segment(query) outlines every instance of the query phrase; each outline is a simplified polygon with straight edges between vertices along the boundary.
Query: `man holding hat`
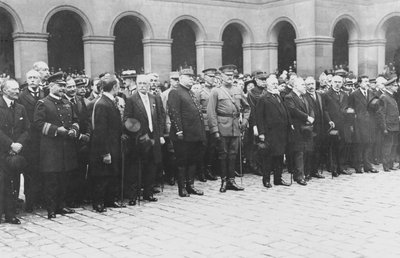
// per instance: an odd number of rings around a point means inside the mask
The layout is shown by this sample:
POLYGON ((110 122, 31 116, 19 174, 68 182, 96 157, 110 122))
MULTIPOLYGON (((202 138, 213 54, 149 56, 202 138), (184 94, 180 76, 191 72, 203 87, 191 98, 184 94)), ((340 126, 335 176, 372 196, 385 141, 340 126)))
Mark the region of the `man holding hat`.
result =
POLYGON ((199 195, 203 195, 203 191, 199 190, 194 187, 194 180, 196 169, 196 165, 198 161, 203 159, 203 150, 206 140, 206 136, 200 104, 191 89, 194 83, 193 79, 194 75, 193 70, 189 68, 180 70, 179 84, 176 90, 172 90, 169 94, 167 104, 171 122, 170 139, 172 140, 175 152, 178 169, 178 192, 180 197, 187 197, 191 194, 199 195))
POLYGON ((235 179, 235 166, 236 156, 238 152, 240 142, 241 130, 245 129, 247 125, 250 112, 250 108, 248 103, 244 96, 243 92, 239 88, 233 87, 233 76, 236 69, 236 65, 225 65, 220 68, 222 83, 221 87, 212 89, 207 109, 210 133, 214 136, 217 141, 218 160, 220 160, 221 178, 221 185, 220 192, 226 192, 226 190, 235 190, 237 191, 245 189, 236 184, 235 179), (241 112, 243 112, 243 116, 241 118, 241 112))
POLYGON ((15 203, 14 188, 19 188, 19 185, 14 185, 20 181, 15 179, 20 177, 21 170, 27 165, 25 160, 21 155, 22 152, 26 145, 29 135, 29 130, 30 124, 24 106, 15 102, 18 98, 19 90, 19 84, 14 80, 8 79, 1 84, 2 95, 0 98, 0 224, 3 211, 5 214, 5 222, 13 224, 20 224, 19 220, 16 216, 16 210, 15 203))
POLYGON ((397 92, 399 87, 397 81, 397 77, 391 79, 385 83, 385 89, 384 93, 380 97, 381 104, 378 113, 378 125, 381 131, 383 131, 384 136, 383 139, 382 155, 383 161, 383 168, 385 172, 390 172, 391 169, 394 170, 394 167, 393 167, 396 156, 398 141, 398 133, 400 129, 399 118, 400 117, 399 112, 398 106, 393 94, 397 92))
POLYGON ((49 219, 55 218, 57 213, 63 215, 69 213, 74 213, 74 210, 65 207, 65 201, 67 174, 78 167, 75 141, 79 134, 79 126, 77 117, 70 102, 63 98, 66 84, 61 77, 52 78, 53 81, 49 84, 49 95, 43 99, 38 101, 34 114, 34 126, 41 132, 40 155, 40 170, 43 174, 46 203, 49 219))
POLYGON ((215 141, 211 135, 208 124, 207 108, 211 91, 213 87, 215 87, 214 79, 215 77, 216 68, 209 68, 202 71, 204 75, 204 80, 205 84, 203 88, 198 92, 197 96, 200 102, 202 115, 203 115, 203 119, 205 127, 207 139, 207 145, 205 149, 204 157, 204 161, 200 161, 200 169, 199 180, 204 182, 208 179, 209 180, 217 180, 217 178, 212 172, 212 167, 216 152, 216 145, 215 141))

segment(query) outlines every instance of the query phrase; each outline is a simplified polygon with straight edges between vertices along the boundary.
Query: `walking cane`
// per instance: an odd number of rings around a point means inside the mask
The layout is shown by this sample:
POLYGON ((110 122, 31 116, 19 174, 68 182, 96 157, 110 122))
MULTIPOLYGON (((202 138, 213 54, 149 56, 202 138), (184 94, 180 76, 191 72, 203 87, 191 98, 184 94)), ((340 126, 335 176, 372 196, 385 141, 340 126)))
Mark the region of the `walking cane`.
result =
POLYGON ((242 131, 240 131, 239 146, 239 160, 240 158, 239 163, 240 175, 241 185, 243 185, 243 170, 242 166, 243 168, 242 159, 242 131))
POLYGON ((122 158, 121 175, 121 206, 124 206, 124 196, 123 198, 124 190, 124 183, 125 165, 125 142, 122 138, 121 141, 121 152, 122 158))
MULTIPOLYGON (((129 132, 136 133, 140 130, 141 126, 140 122, 137 119, 133 118, 129 118, 124 122, 125 127, 129 132)), ((141 185, 141 161, 139 156, 138 169, 139 172, 138 177, 139 184, 138 191, 139 191, 138 196, 138 205, 140 205, 141 185)), ((135 138, 135 145, 137 145, 138 141, 139 134, 137 134, 135 138)), ((124 173, 124 160, 125 162, 124 152, 123 155, 123 175, 124 173)), ((123 193, 124 192, 121 192, 121 197, 123 193)), ((123 180, 122 183, 123 185, 123 180)))

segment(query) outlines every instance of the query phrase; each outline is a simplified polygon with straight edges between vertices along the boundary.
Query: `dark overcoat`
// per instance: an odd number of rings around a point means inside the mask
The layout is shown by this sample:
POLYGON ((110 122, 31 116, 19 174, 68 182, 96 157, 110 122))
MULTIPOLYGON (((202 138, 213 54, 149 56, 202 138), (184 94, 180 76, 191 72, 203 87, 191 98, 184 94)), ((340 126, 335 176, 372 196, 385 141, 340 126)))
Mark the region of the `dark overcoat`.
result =
POLYGON ((257 128, 260 136, 261 134, 265 135, 265 141, 268 146, 268 154, 273 156, 285 154, 285 150, 287 146, 289 137, 289 133, 291 129, 289 115, 288 111, 280 96, 275 96, 268 92, 259 98, 256 108, 256 113, 255 113, 257 128))
POLYGON ((29 138, 29 131, 30 125, 25 108, 21 104, 15 103, 14 113, 8 107, 2 96, 0 96, 0 172, 7 170, 5 159, 11 149, 11 144, 15 142, 23 145, 22 154, 23 154, 29 138))
POLYGON ((72 105, 66 99, 56 99, 51 95, 49 95, 43 99, 38 101, 34 113, 34 127, 41 132, 40 147, 40 171, 47 173, 58 173, 67 171, 71 171, 77 168, 77 156, 75 143, 75 139, 57 134, 57 128, 62 126, 69 130, 74 128, 79 136, 79 128, 77 116, 73 111, 72 105))
POLYGON ((349 100, 348 105, 355 110, 354 131, 354 141, 357 143, 371 143, 375 141, 374 136, 375 138, 376 125, 375 114, 369 112, 367 108, 369 102, 376 96, 369 90, 367 90, 367 98, 363 95, 360 89, 357 89, 349 95, 349 100))
POLYGON ((92 130, 90 152, 89 159, 90 157, 90 172, 92 176, 116 176, 120 173, 121 163, 121 146, 122 124, 120 112, 115 103, 107 96, 103 95, 95 103, 93 107, 92 122, 92 130), (103 157, 107 154, 111 154, 111 164, 105 164, 103 161, 103 157))
POLYGON ((399 111, 397 103, 393 95, 390 94, 386 92, 380 96, 380 107, 378 111, 378 125, 379 129, 383 132, 385 130, 392 132, 395 132, 400 130, 399 111))
POLYGON ((151 134, 149 127, 148 118, 145 107, 139 94, 136 90, 131 97, 127 97, 124 113, 124 121, 129 118, 135 118, 140 122, 141 126, 139 132, 135 133, 128 133, 130 140, 127 146, 134 146, 130 150, 131 155, 135 156, 139 150, 138 137, 142 137, 146 134, 153 135, 154 142, 153 149, 153 154, 154 162, 157 163, 161 162, 161 148, 160 139, 163 135, 164 128, 165 122, 165 113, 160 95, 155 96, 152 94, 148 94, 150 104, 152 121, 153 127, 153 131, 151 134))

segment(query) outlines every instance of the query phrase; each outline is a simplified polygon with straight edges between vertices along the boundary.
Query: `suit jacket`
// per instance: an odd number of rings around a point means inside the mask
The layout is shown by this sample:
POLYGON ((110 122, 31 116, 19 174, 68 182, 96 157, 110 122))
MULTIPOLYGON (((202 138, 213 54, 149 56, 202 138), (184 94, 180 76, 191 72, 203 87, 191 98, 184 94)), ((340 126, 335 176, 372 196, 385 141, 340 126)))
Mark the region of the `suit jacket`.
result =
POLYGON ((291 119, 291 121, 294 127, 294 132, 292 140, 291 138, 292 144, 292 151, 301 151, 312 150, 312 132, 308 131, 304 131, 302 128, 306 125, 308 116, 314 117, 312 110, 309 106, 309 104, 304 97, 304 103, 297 94, 293 91, 285 96, 285 103, 288 109, 291 119))
POLYGON ((90 159, 90 172, 92 176, 117 176, 120 171, 121 159, 121 145, 122 125, 120 112, 118 108, 111 99, 104 95, 102 95, 94 105, 92 117, 92 129, 90 153, 89 157, 90 159), (105 154, 111 154, 111 164, 106 164, 102 161, 105 154))
MULTIPOLYGON (((40 156, 39 157, 40 149, 40 142, 41 132, 33 126, 30 129, 30 136, 26 146, 24 154, 30 164, 38 168, 39 164, 40 156)), ((39 89, 39 97, 37 98, 32 95, 27 86, 20 92, 18 102, 24 106, 27 113, 27 116, 30 123, 33 124, 33 120, 35 108, 38 101, 39 100, 45 97, 43 90, 39 89)))
POLYGON ((326 127, 324 115, 324 101, 320 93, 316 92, 315 93, 316 99, 314 99, 310 93, 305 93, 305 98, 309 104, 309 106, 312 110, 315 116, 314 117, 315 121, 314 122, 314 131, 317 135, 318 138, 320 138, 325 135, 326 135, 325 130, 326 127))
POLYGON ((382 131, 386 130, 389 131, 398 131, 400 130, 399 115, 399 111, 396 100, 395 100, 393 95, 389 94, 388 92, 384 92, 380 97, 381 104, 379 109, 378 112, 378 121, 379 129, 382 131))
POLYGON ((206 138, 205 130, 201 108, 199 101, 196 98, 191 90, 181 85, 179 85, 176 90, 172 90, 169 94, 167 104, 171 122, 170 139, 174 141, 178 140, 176 133, 182 131, 184 136, 184 141, 193 142, 201 141, 205 142, 206 138))
POLYGON ((373 142, 375 137, 374 133, 376 129, 376 123, 374 117, 375 114, 369 112, 367 108, 369 102, 376 96, 369 90, 367 90, 367 97, 364 96, 360 89, 358 89, 351 93, 349 97, 349 101, 348 105, 355 110, 354 131, 355 141, 359 143, 369 143, 373 142))
POLYGON ((259 100, 262 96, 264 92, 264 88, 263 88, 256 86, 250 91, 249 92, 247 97, 251 112, 250 111, 249 121, 249 125, 251 129, 256 123, 256 114, 257 104, 259 100))
POLYGON ((283 155, 287 146, 289 138, 289 133, 291 129, 290 124, 289 114, 287 109, 283 101, 280 96, 275 96, 268 92, 262 95, 258 101, 255 114, 257 127, 259 135, 264 134, 266 143, 269 145, 269 154, 273 156, 278 155, 283 155), (279 102, 277 98, 281 99, 279 102))
POLYGON ((16 142, 22 144, 23 148, 21 154, 23 155, 29 136, 29 131, 30 125, 25 108, 21 104, 15 103, 14 111, 10 110, 2 96, 0 96, 0 170, 7 170, 5 159, 11 149, 11 143, 16 142))
POLYGON ((335 126, 334 130, 338 130, 341 138, 347 142, 351 142, 352 134, 351 136, 350 126, 353 122, 354 114, 347 114, 346 111, 348 107, 348 95, 342 91, 339 92, 339 96, 333 89, 330 89, 323 95, 325 108, 324 111, 326 124, 330 121, 334 122, 335 126))
POLYGON ((137 137, 141 137, 147 134, 154 139, 153 152, 153 158, 155 163, 161 162, 161 152, 160 137, 163 137, 163 133, 165 124, 165 113, 162 102, 161 97, 148 93, 151 111, 151 116, 153 128, 153 132, 150 131, 149 127, 148 118, 144 104, 139 94, 136 90, 127 100, 124 112, 124 121, 129 118, 133 118, 137 119, 141 123, 141 127, 138 133, 127 133, 131 136, 130 139, 130 144, 127 146, 136 146, 131 153, 133 157, 137 156, 137 151, 142 151, 139 149, 142 149, 141 145, 136 142, 137 137))
POLYGON ((74 129, 79 136, 79 128, 77 116, 73 111, 71 104, 66 100, 61 98, 60 100, 54 98, 50 95, 49 95, 43 99, 38 101, 34 114, 34 126, 41 132, 40 149, 40 171, 44 172, 59 173, 73 170, 77 168, 77 156, 75 144, 75 139, 57 134, 57 128, 63 126, 67 129, 74 129))

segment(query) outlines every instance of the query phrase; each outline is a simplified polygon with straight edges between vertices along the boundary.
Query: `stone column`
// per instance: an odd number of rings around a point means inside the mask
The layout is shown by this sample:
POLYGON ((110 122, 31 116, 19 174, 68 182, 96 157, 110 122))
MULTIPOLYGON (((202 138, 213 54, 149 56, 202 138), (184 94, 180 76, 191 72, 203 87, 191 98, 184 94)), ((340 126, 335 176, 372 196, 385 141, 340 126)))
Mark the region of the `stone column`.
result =
POLYGON ((352 71, 354 75, 358 76, 358 70, 359 52, 359 47, 358 40, 351 40, 353 41, 348 41, 349 53, 349 58, 348 56, 349 64, 349 71, 352 71))
POLYGON ((244 73, 251 73, 256 70, 267 71, 265 72, 270 72, 269 49, 270 44, 266 43, 249 43, 247 44, 243 44, 243 51, 244 73))
POLYGON ((351 44, 358 47, 358 76, 366 75, 370 77, 375 77, 382 72, 385 64, 385 49, 386 39, 370 39, 368 40, 364 40, 352 41, 351 44))
POLYGON ((333 46, 334 38, 330 37, 320 36, 305 38, 300 38, 295 40, 296 44, 297 62, 297 74, 301 76, 308 76, 310 75, 318 78, 323 71, 332 67, 333 63, 332 52, 333 54, 333 46))
POLYGON ((278 43, 269 42, 266 47, 268 52, 268 60, 269 58, 267 72, 272 73, 276 72, 278 68, 278 43))
POLYGON ((158 73, 160 77, 160 81, 169 80, 169 74, 172 68, 171 50, 172 44, 173 39, 143 39, 144 53, 144 69, 145 73, 153 72, 158 73))
POLYGON ((16 32, 18 33, 13 33, 14 49, 14 55, 15 75, 16 79, 21 81, 25 81, 25 75, 33 66, 34 62, 41 61, 48 63, 48 57, 47 44, 49 33, 20 32, 16 32))
POLYGON ((222 50, 223 42, 221 41, 196 41, 196 53, 197 65, 196 63, 197 69, 197 74, 200 74, 204 69, 209 68, 214 68, 218 69, 222 64, 222 50))
POLYGON ((85 72, 88 76, 93 77, 97 76, 104 72, 114 72, 114 46, 115 36, 85 36, 81 39, 83 39, 84 47, 84 56, 85 72))

